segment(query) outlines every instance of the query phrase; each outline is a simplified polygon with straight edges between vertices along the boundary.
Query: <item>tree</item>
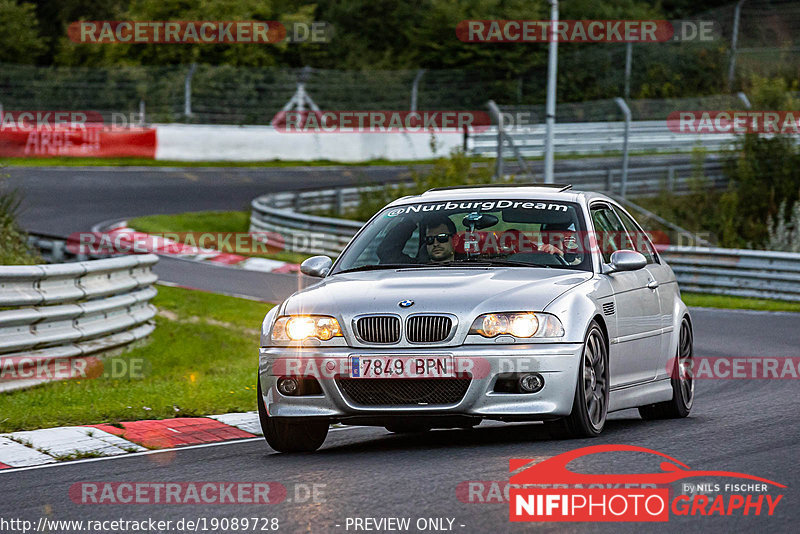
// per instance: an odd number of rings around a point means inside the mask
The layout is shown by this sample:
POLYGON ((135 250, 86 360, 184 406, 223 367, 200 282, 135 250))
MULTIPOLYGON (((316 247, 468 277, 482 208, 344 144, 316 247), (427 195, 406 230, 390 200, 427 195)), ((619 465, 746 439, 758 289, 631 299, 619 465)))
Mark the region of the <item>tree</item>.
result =
MULTIPOLYGON (((738 142, 738 149, 727 163, 726 171, 731 179, 731 186, 736 194, 732 201, 735 205, 737 231, 731 242, 724 242, 722 246, 762 246, 768 242, 771 226, 768 222, 780 218, 786 219, 790 215, 779 212, 783 203, 792 206, 798 199, 798 189, 800 185, 800 151, 792 135, 764 135, 753 133, 743 135, 738 142)), ((754 109, 767 111, 800 109, 800 104, 793 99, 790 90, 797 88, 791 87, 782 78, 768 79, 755 77, 750 80, 748 92, 754 109)))
MULTIPOLYGON (((65 65, 170 65, 189 64, 194 62, 217 65, 256 66, 273 66, 281 63, 281 57, 289 44, 285 42, 274 44, 250 43, 196 44, 88 43, 75 43, 62 36, 56 62, 65 65)), ((273 20, 291 22, 310 21, 313 10, 307 6, 297 7, 298 2, 282 2, 278 0, 205 0, 201 2, 190 2, 186 0, 131 0, 126 10, 114 16, 118 20, 153 21, 269 21, 273 20)), ((84 16, 82 20, 94 20, 84 16)))
POLYGON ((46 48, 45 40, 39 35, 38 23, 35 13, 35 7, 29 3, 18 4, 15 0, 0 0, 0 62, 15 63, 34 63, 46 48))

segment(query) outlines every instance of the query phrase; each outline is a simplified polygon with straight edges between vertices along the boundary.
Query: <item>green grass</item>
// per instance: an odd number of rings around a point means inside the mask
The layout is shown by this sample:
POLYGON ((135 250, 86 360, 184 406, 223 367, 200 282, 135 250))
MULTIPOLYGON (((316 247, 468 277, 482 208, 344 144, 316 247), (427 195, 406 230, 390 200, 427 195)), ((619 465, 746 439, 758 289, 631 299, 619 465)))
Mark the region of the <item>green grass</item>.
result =
POLYGON ((800 302, 795 302, 730 296, 699 293, 694 293, 682 292, 681 295, 683 301, 690 307, 703 307, 729 309, 742 309, 768 311, 777 311, 800 312, 800 302))
POLYGON ((162 313, 166 312, 170 318, 156 317, 157 327, 145 345, 129 350, 114 360, 145 361, 143 376, 120 378, 104 377, 56 382, 25 390, 0 394, 0 433, 66 425, 76 425, 203 415, 254 410, 260 323, 272 304, 177 288, 159 286, 159 293, 153 302, 162 313))
MULTIPOLYGON (((194 232, 225 233, 248 232, 250 214, 246 211, 207 211, 203 212, 193 212, 170 215, 157 215, 140 217, 129 220, 128 225, 136 230, 152 234, 194 232)), ((271 251, 267 254, 248 250, 234 249, 225 251, 247 256, 260 257, 293 263, 300 263, 312 255, 288 251, 271 251)))
POLYGON ((202 212, 192 212, 170 215, 157 215, 138 217, 128 221, 128 225, 137 230, 149 233, 180 232, 246 232, 249 228, 249 211, 204 211, 202 212))

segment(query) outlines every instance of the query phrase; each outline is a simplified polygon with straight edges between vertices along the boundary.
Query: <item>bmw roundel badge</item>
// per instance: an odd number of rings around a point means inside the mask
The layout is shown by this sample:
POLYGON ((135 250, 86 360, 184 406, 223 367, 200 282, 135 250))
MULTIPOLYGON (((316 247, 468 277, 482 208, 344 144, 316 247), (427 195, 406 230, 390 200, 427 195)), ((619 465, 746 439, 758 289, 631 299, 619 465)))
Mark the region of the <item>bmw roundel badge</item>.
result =
POLYGON ((415 301, 407 299, 399 302, 399 306, 403 308, 407 308, 413 306, 415 301))

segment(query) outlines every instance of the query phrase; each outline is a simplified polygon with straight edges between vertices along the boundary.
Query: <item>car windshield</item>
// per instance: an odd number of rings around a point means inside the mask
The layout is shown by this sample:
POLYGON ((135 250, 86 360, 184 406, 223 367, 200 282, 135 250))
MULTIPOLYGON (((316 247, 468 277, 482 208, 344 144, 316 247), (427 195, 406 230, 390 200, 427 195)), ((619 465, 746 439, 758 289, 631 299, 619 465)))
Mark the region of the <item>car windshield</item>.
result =
POLYGON ((591 255, 579 249, 579 241, 585 230, 580 206, 576 203, 531 199, 497 200, 460 200, 419 203, 386 208, 373 218, 337 261, 333 273, 389 268, 489 266, 558 268, 591 271, 591 255))

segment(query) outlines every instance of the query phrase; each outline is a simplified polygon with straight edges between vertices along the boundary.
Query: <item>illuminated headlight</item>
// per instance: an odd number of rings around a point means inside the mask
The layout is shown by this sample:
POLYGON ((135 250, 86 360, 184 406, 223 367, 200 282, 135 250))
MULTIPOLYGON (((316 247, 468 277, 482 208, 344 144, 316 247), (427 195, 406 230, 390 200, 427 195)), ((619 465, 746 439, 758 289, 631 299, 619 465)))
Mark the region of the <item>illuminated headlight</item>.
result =
POLYGON ((560 337, 564 335, 564 330, 562 324, 556 316, 544 313, 522 312, 508 312, 506 313, 492 313, 479 316, 473 323, 469 333, 476 334, 489 338, 495 337, 502 334, 507 334, 518 338, 545 337, 560 337))
POLYGON ((271 337, 272 341, 297 341, 312 337, 325 341, 332 339, 333 337, 342 336, 341 330, 338 322, 334 317, 313 315, 303 316, 286 316, 278 318, 273 327, 271 337))

